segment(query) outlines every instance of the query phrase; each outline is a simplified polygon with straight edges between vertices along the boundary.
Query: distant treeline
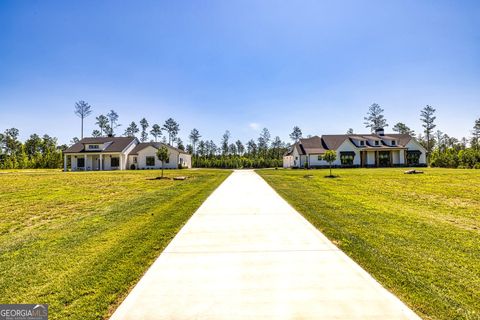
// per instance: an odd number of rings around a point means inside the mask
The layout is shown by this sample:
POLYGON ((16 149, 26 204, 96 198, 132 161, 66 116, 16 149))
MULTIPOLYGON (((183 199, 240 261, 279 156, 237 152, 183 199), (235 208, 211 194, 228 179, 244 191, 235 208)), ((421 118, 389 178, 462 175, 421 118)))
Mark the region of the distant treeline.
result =
MULTIPOLYGON (((195 127, 188 136, 189 143, 185 146, 183 142, 179 137, 180 124, 171 118, 167 119, 163 125, 156 124, 150 125, 146 118, 142 118, 139 122, 140 127, 133 120, 125 129, 122 135, 136 137, 141 141, 162 141, 192 154, 193 166, 203 168, 250 168, 281 167, 284 153, 290 148, 292 144, 303 137, 301 129, 296 125, 289 136, 291 142, 283 142, 279 136, 272 138, 267 128, 261 130, 257 139, 251 139, 245 144, 239 140, 233 141, 228 130, 223 135, 218 146, 211 140, 201 140, 201 133, 195 127)), ((480 168, 480 118, 475 120, 471 137, 459 140, 435 129, 436 110, 428 105, 420 111, 420 120, 424 129, 422 133, 417 134, 404 123, 397 123, 392 127, 393 131, 410 135, 414 137, 426 148, 428 161, 431 166, 438 167, 461 168, 480 168)), ((67 145, 57 146, 57 139, 46 135, 40 136, 34 133, 23 143, 18 140, 19 132, 15 127, 0 133, 0 168, 6 169, 25 168, 61 168, 63 164, 62 151, 66 149, 67 145)), ((101 114, 95 118, 97 128, 90 135, 94 137, 111 136, 118 134, 117 129, 122 126, 119 122, 119 116, 113 109, 105 115, 101 114)), ((370 106, 364 125, 373 132, 377 129, 388 127, 388 123, 383 114, 384 110, 376 102, 370 106)), ((92 107, 84 101, 80 101, 75 104, 75 114, 81 118, 81 138, 83 135, 84 120, 93 112, 92 107)), ((69 142, 72 144, 78 142, 79 138, 75 137, 69 142)), ((348 129, 347 134, 354 134, 353 129, 348 129)))
POLYGON ((15 169, 38 168, 62 168, 63 160, 62 150, 66 149, 67 145, 59 146, 57 144, 57 139, 45 134, 41 137, 36 134, 32 134, 24 143, 18 140, 19 130, 15 128, 4 130, 4 133, 0 133, 0 169, 15 169))

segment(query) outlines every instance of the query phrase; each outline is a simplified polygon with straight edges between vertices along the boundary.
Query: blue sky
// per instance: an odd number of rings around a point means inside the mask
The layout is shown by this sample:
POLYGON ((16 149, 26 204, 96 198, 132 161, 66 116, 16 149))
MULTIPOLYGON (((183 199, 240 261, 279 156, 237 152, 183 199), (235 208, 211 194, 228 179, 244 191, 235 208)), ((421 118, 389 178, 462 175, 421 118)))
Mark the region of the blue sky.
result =
POLYGON ((94 116, 113 109, 117 111, 124 126, 145 116, 152 123, 162 123, 171 116, 181 124, 181 136, 185 142, 190 130, 196 126, 204 138, 219 141, 224 130, 229 129, 233 137, 245 140, 257 137, 260 129, 267 126, 272 134, 286 140, 294 125, 300 126, 305 135, 343 133, 350 127, 357 132, 366 132, 362 122, 369 105, 375 102, 382 106, 391 128, 395 122, 403 122, 420 132, 419 111, 428 103, 437 109, 438 129, 458 137, 469 135, 474 119, 480 116, 480 2, 476 1, 142 1, 4 1, 0 2, 0 131, 12 127, 20 128, 22 140, 32 133, 46 133, 58 137, 63 144, 80 134, 80 121, 73 113, 74 103, 82 98, 93 106, 94 114, 86 120, 85 132, 90 133, 94 128, 94 116))

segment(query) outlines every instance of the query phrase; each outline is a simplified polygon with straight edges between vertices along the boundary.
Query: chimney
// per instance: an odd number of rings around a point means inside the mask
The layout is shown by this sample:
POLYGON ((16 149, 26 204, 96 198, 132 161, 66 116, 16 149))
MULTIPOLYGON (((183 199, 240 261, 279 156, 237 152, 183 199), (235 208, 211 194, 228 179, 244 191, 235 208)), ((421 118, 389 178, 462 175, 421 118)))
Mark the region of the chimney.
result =
POLYGON ((379 135, 380 136, 384 136, 384 129, 382 128, 379 128, 375 129, 375 134, 379 135))

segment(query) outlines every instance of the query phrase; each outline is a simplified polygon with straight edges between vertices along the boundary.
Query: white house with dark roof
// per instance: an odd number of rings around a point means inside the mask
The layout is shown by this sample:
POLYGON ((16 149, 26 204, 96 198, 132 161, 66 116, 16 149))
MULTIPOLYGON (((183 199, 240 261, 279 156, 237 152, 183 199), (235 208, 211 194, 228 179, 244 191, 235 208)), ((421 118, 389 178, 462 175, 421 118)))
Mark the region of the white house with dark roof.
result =
POLYGON ((128 157, 129 169, 158 169, 162 168, 162 162, 157 158, 156 154, 159 148, 163 145, 169 149, 169 160, 164 163, 164 168, 176 169, 180 165, 184 168, 191 168, 192 164, 191 159, 191 155, 181 149, 175 148, 166 144, 154 142, 147 143, 138 143, 133 150, 129 153, 128 157))
POLYGON ((386 135, 383 130, 377 130, 375 134, 360 134, 328 135, 316 136, 309 138, 301 139, 293 145, 289 151, 284 155, 283 162, 283 166, 286 168, 294 167, 298 168, 309 167, 322 167, 330 165, 322 159, 323 154, 328 150, 334 150, 337 154, 337 158, 333 165, 340 167, 379 167, 402 166, 426 166, 426 150, 414 138, 407 134, 390 134, 386 135))
POLYGON ((71 171, 86 170, 114 170, 137 169, 147 169, 162 168, 162 163, 158 159, 156 155, 157 150, 161 145, 165 145, 169 150, 170 160, 164 164, 164 168, 178 168, 180 164, 184 168, 191 168, 191 155, 177 148, 165 144, 152 142, 148 143, 140 143, 138 139, 134 137, 99 137, 95 138, 85 138, 76 143, 64 151, 64 170, 67 171, 67 165, 69 161, 71 171))

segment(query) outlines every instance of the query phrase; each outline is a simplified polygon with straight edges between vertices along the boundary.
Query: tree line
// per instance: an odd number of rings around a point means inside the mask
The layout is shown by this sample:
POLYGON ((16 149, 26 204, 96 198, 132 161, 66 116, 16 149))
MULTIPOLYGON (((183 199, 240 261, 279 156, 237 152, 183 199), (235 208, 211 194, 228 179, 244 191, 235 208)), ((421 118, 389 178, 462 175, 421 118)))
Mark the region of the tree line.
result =
POLYGON ((63 163, 63 158, 62 151, 66 149, 66 145, 57 146, 57 139, 46 134, 42 136, 33 133, 23 144, 18 138, 19 134, 19 130, 15 128, 10 128, 0 134, 0 168, 5 169, 47 168, 60 168, 63 163))
MULTIPOLYGON (((396 123, 392 128, 393 131, 403 134, 408 134, 415 138, 427 151, 427 163, 433 167, 464 168, 476 168, 480 169, 480 118, 475 120, 471 131, 471 137, 465 137, 458 139, 447 134, 437 129, 436 118, 436 109, 430 105, 426 105, 420 112, 420 120, 422 124, 423 132, 417 134, 405 124, 400 122, 396 123)), ((372 132, 378 129, 383 129, 389 125, 383 114, 384 111, 379 104, 374 103, 370 107, 366 117, 364 118, 366 127, 371 129, 372 132)), ((353 130, 349 129, 347 133, 353 134, 353 130)))
MULTIPOLYGON (((187 145, 179 138, 180 124, 172 118, 168 118, 162 125, 155 123, 151 126, 145 117, 137 123, 133 121, 120 132, 119 114, 111 109, 108 113, 95 116, 95 128, 90 136, 99 137, 119 135, 137 137, 141 142, 154 141, 160 141, 188 152, 192 155, 193 167, 218 168, 247 168, 278 167, 282 166, 283 155, 288 151, 291 145, 303 137, 302 130, 296 125, 289 136, 291 141, 282 141, 279 136, 272 137, 268 129, 264 127, 256 139, 251 139, 245 143, 238 139, 232 138, 230 133, 227 129, 217 145, 213 140, 203 139, 198 129, 194 128, 189 132, 187 145)), ((471 138, 457 139, 446 134, 439 130, 434 131, 436 127, 435 107, 427 105, 420 112, 420 120, 424 131, 418 135, 404 123, 398 122, 391 129, 396 132, 413 136, 427 151, 427 158, 430 165, 437 167, 451 167, 480 168, 480 118, 475 120, 471 138)), ((18 138, 19 130, 11 127, 0 134, 0 168, 10 169, 19 168, 61 168, 63 164, 62 151, 66 149, 68 145, 58 145, 57 139, 46 134, 42 136, 33 133, 23 144, 18 138)), ((374 102, 369 108, 367 115, 364 119, 365 127, 373 131, 388 127, 388 123, 384 116, 384 109, 374 102)), ((93 113, 92 107, 84 101, 80 101, 75 104, 74 112, 81 120, 80 139, 75 137, 71 140, 71 144, 78 142, 84 136, 84 120, 93 113)), ((353 129, 348 129, 347 134, 354 134, 353 129)))
MULTIPOLYGON (((283 155, 291 145, 281 140, 279 136, 272 138, 268 129, 264 128, 257 139, 251 139, 245 143, 240 140, 232 138, 230 132, 226 130, 218 144, 211 140, 202 140, 199 130, 194 127, 188 135, 189 143, 185 144, 179 136, 180 130, 180 124, 172 118, 167 119, 162 125, 156 124, 150 125, 146 118, 142 118, 138 124, 134 121, 130 122, 123 132, 123 136, 136 137, 142 142, 151 141, 159 141, 178 148, 192 154, 193 167, 218 168, 248 168, 277 167, 282 166, 283 155)), ((92 137, 113 136, 119 134, 118 128, 122 126, 119 122, 119 115, 113 110, 106 114, 101 114, 94 118, 97 128, 92 131, 92 137)), ((75 113, 81 120, 81 138, 72 138, 72 143, 78 142, 83 136, 84 119, 91 115, 93 111, 92 107, 84 101, 80 101, 75 104, 75 113)), ((301 129, 295 126, 290 138, 296 141, 302 136, 301 129)))

